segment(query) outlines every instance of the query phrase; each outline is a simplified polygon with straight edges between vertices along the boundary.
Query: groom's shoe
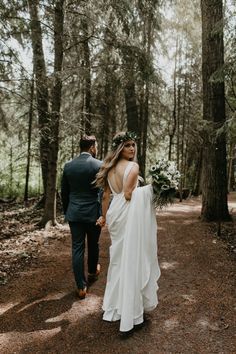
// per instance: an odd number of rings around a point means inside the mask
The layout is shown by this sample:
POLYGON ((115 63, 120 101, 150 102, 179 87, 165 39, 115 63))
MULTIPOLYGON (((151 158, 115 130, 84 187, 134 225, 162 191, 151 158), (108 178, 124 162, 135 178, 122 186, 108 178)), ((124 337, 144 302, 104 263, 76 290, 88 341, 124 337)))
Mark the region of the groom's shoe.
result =
POLYGON ((86 296, 87 292, 87 288, 86 287, 82 289, 77 289, 77 294, 79 298, 80 299, 84 299, 86 296))
POLYGON ((90 284, 96 281, 97 280, 99 275, 101 271, 101 267, 100 264, 97 264, 97 268, 96 273, 88 273, 88 281, 90 284))

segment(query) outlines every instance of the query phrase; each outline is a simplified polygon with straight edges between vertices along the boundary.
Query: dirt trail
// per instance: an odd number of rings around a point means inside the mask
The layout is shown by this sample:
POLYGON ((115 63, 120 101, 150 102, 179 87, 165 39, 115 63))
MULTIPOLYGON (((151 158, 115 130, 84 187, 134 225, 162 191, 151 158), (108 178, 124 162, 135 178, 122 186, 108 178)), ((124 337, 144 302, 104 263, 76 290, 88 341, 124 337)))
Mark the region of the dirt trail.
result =
MULTIPOLYGON (((23 353, 64 353, 73 354, 96 353, 169 354, 173 353, 194 354, 227 354, 236 352, 235 323, 235 263, 225 244, 210 232, 209 225, 200 222, 198 218, 200 211, 200 202, 196 199, 179 204, 175 204, 158 214, 158 229, 159 260, 162 273, 159 284, 159 306, 147 316, 151 319, 145 327, 128 339, 122 341, 118 335, 119 324, 102 322, 101 306, 105 285, 108 260, 109 234, 104 230, 101 240, 101 255, 100 260, 102 271, 100 278, 91 288, 86 299, 81 301, 77 299, 74 290, 74 282, 71 270, 70 245, 70 235, 67 227, 54 231, 60 234, 61 239, 49 239, 48 244, 43 246, 39 257, 26 269, 1 288, 0 301, 0 354, 23 353)), ((235 210, 236 204, 235 199, 229 206, 235 210)))

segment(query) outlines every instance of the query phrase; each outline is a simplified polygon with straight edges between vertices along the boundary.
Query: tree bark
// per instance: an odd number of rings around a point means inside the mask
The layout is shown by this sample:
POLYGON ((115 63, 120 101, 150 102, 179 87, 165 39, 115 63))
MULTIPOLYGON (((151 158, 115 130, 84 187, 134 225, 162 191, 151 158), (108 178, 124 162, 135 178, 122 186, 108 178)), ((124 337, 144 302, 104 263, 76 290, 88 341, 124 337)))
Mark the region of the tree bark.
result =
POLYGON ((30 167, 31 149, 31 142, 32 130, 33 112, 34 91, 34 79, 33 77, 31 84, 30 101, 29 114, 28 133, 28 139, 27 156, 26 175, 25 182, 24 201, 26 204, 28 200, 28 193, 29 177, 30 167))
POLYGON ((91 111, 92 113, 91 106, 91 83, 90 54, 88 34, 88 24, 87 19, 83 19, 82 23, 84 39, 83 42, 83 66, 85 71, 84 72, 84 100, 83 109, 84 129, 86 134, 90 135, 91 133, 91 111))
POLYGON ((203 152, 203 148, 201 148, 197 159, 195 170, 194 188, 193 193, 195 196, 199 196, 201 193, 201 188, 202 182, 201 184, 202 172, 202 168, 203 152))
POLYGON ((136 133, 138 137, 137 152, 138 161, 140 165, 142 165, 141 148, 141 144, 142 132, 140 124, 140 117, 138 109, 136 91, 135 85, 134 68, 134 59, 132 55, 132 51, 127 49, 123 50, 124 65, 125 67, 124 71, 125 75, 125 100, 127 120, 127 131, 131 131, 136 133))
MULTIPOLYGON (((140 121, 142 137, 141 147, 141 151, 140 168, 141 174, 145 179, 146 162, 147 140, 148 128, 150 112, 149 106, 150 88, 150 80, 151 74, 149 71, 144 81, 143 89, 144 93, 143 108, 143 115, 140 114, 140 121)), ((147 5, 147 11, 144 22, 143 37, 143 44, 148 64, 151 62, 151 50, 152 32, 153 16, 152 9, 147 5)))
POLYGON ((202 209, 201 214, 203 220, 211 221, 228 220, 229 216, 227 201, 227 184, 226 161, 226 140, 224 132, 217 134, 217 130, 222 127, 225 121, 225 98, 224 81, 221 82, 212 80, 212 75, 223 66, 224 60, 223 35, 223 25, 222 0, 201 0, 202 20, 202 67, 203 89, 203 119, 209 122, 208 129, 205 134, 205 139, 203 151, 203 166, 202 189, 202 209))
POLYGON ((143 110, 142 129, 142 143, 141 148, 142 148, 141 152, 140 167, 141 175, 145 178, 146 157, 147 143, 147 135, 149 119, 149 82, 146 82, 146 84, 144 88, 144 105, 143 110))
POLYGON ((50 123, 50 138, 48 160, 49 171, 48 175, 47 184, 47 191, 45 203, 44 214, 41 223, 44 225, 50 221, 54 226, 56 223, 56 188, 57 166, 58 155, 59 141, 59 130, 60 114, 61 100, 62 80, 61 75, 63 59, 63 36, 64 14, 63 8, 64 0, 57 0, 55 4, 54 13, 54 85, 52 91, 52 109, 50 123))
POLYGON ((28 3, 29 7, 30 19, 31 39, 33 52, 33 58, 36 86, 37 108, 38 114, 38 118, 40 134, 40 157, 43 183, 44 195, 46 194, 47 183, 48 167, 48 154, 49 138, 48 134, 49 120, 49 102, 48 85, 44 55, 42 40, 42 32, 38 14, 38 0, 29 0, 28 3))
POLYGON ((13 149, 11 145, 10 147, 10 160, 9 167, 10 171, 8 172, 10 172, 10 176, 9 191, 10 198, 14 197, 13 196, 13 175, 14 171, 13 166, 13 149))
POLYGON ((176 153, 177 165, 177 169, 180 170, 180 155, 181 157, 180 150, 180 129, 181 111, 181 86, 179 82, 178 86, 177 95, 177 108, 176 125, 177 132, 176 141, 176 153))
MULTIPOLYGON (((169 129, 169 144, 168 155, 168 159, 171 160, 172 156, 172 150, 173 140, 175 135, 177 123, 176 111, 177 105, 176 85, 177 67, 177 57, 178 41, 178 37, 176 43, 176 44, 175 63, 173 81, 174 87, 173 97, 174 101, 173 106, 173 111, 172 116, 173 120, 173 124, 169 129)), ((170 124, 171 126, 171 123, 170 124)))
POLYGON ((180 150, 181 160, 180 167, 180 171, 181 175, 179 187, 180 199, 179 201, 182 202, 183 198, 183 189, 185 186, 184 182, 185 172, 184 165, 185 167, 185 145, 186 125, 186 109, 187 89, 187 78, 185 73, 184 87, 183 100, 183 106, 182 121, 181 134, 180 150))
POLYGON ((140 135, 138 110, 136 97, 135 86, 133 70, 131 69, 130 68, 129 75, 129 76, 125 85, 125 101, 126 105, 127 123, 127 127, 128 131, 133 131, 140 135))
POLYGON ((122 48, 123 63, 124 69, 125 82, 124 86, 125 100, 127 120, 127 127, 128 131, 135 131, 140 137, 140 131, 139 118, 137 102, 136 91, 135 87, 134 66, 134 62, 135 60, 132 48, 124 46, 122 48))
POLYGON ((234 169, 234 156, 235 144, 232 142, 231 141, 229 148, 229 153, 228 170, 228 192, 231 192, 229 191, 234 190, 235 186, 234 169))

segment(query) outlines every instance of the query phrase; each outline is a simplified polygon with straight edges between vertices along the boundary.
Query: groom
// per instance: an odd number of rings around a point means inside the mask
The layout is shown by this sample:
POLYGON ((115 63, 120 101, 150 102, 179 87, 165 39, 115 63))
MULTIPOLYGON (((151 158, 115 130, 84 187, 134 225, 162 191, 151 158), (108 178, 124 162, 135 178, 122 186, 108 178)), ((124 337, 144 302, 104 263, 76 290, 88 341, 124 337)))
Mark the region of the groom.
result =
POLYGON ((95 136, 83 136, 80 142, 80 146, 81 154, 69 162, 65 164, 61 184, 61 192, 64 215, 69 224, 72 237, 72 262, 74 275, 77 288, 78 297, 84 300, 87 290, 87 283, 85 275, 84 265, 85 239, 87 235, 88 261, 88 281, 91 282, 96 280, 100 272, 100 265, 98 264, 99 252, 99 238, 101 230, 100 226, 96 225, 96 221, 99 216, 100 207, 98 195, 100 191, 92 185, 96 175, 101 166, 102 162, 96 159, 97 151, 97 144, 95 136))

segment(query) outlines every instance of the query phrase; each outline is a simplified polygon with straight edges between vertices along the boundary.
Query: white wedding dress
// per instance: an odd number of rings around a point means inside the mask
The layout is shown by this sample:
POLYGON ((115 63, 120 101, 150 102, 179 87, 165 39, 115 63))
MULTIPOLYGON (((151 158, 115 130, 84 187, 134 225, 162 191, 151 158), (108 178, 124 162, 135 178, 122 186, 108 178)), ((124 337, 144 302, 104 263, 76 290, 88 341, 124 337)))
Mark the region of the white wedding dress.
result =
MULTIPOLYGON (((110 247, 110 262, 108 270, 107 281, 103 304, 103 319, 107 321, 113 321, 120 320, 120 331, 129 331, 136 325, 142 323, 144 311, 149 311, 154 309, 158 305, 157 290, 158 290, 157 281, 160 275, 160 270, 157 257, 157 229, 155 211, 152 203, 153 193, 151 185, 135 188, 132 194, 131 201, 126 201, 123 192, 117 194, 113 189, 111 184, 108 180, 113 195, 113 199, 107 213, 107 222, 112 244, 110 247)), ((125 170, 123 180, 123 185, 133 165, 133 162, 129 162, 125 170)))

